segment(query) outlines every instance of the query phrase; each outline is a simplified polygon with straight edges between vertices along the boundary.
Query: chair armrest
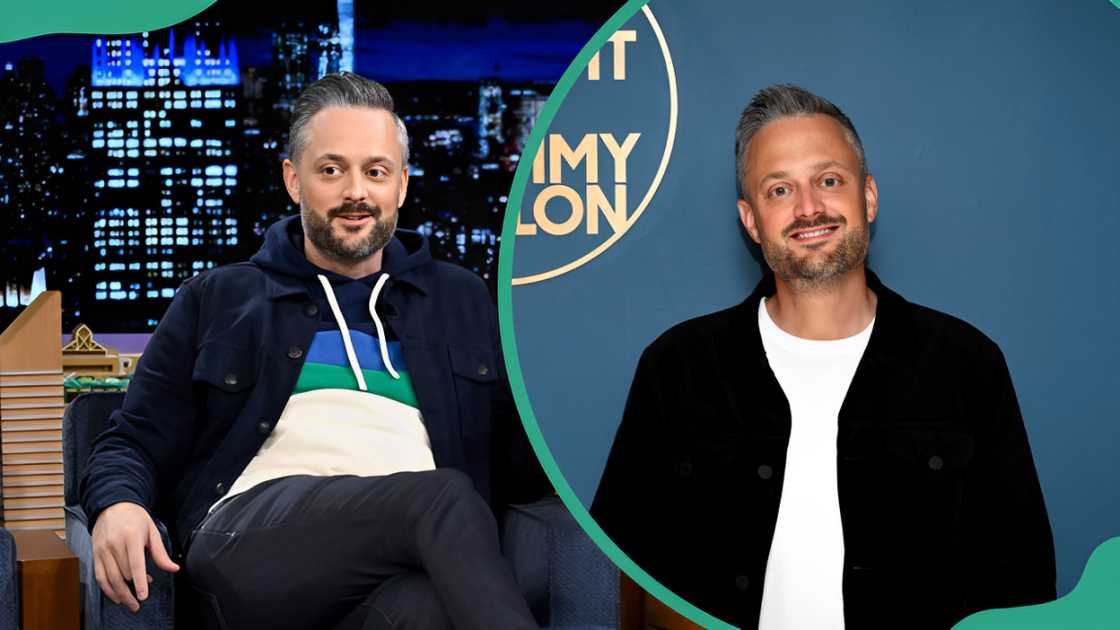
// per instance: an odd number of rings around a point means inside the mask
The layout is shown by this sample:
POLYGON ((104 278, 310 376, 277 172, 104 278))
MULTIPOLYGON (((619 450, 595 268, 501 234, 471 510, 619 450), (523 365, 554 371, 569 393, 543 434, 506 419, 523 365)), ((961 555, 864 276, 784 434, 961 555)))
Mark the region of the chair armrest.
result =
MULTIPOLYGON (((80 567, 80 580, 83 597, 83 629, 91 630, 172 630, 174 626, 174 588, 173 575, 154 566, 149 557, 147 561, 147 572, 153 577, 147 600, 141 603, 140 611, 135 614, 105 597, 95 579, 92 557, 92 543, 84 511, 78 505, 65 506, 66 543, 79 559, 80 567)), ((170 551, 170 538, 165 526, 156 520, 164 546, 170 551)))
POLYGON ((19 599, 17 569, 17 558, 14 538, 7 529, 0 529, 0 628, 19 628, 19 599))
POLYGON ((619 621, 619 574, 617 569, 589 538, 557 497, 549 497, 531 504, 509 506, 502 528, 502 551, 510 563, 534 614, 542 625, 553 629, 598 628, 617 628, 619 621))

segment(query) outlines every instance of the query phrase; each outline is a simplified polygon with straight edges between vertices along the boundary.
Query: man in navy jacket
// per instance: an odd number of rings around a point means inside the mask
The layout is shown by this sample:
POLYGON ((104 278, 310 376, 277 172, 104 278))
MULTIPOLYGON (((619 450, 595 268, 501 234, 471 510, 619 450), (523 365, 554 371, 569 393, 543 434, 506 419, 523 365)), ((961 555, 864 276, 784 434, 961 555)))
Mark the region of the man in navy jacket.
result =
POLYGON ((82 503, 92 528, 95 574, 105 595, 135 611, 146 596, 145 550, 164 571, 185 570, 209 627, 443 628, 527 628, 536 626, 500 553, 491 505, 539 497, 546 486, 514 414, 503 369, 495 311, 483 281, 463 269, 431 259, 424 236, 395 228, 408 183, 408 135, 387 91, 378 83, 344 72, 311 84, 293 106, 289 159, 284 162, 285 185, 302 213, 271 226, 261 250, 248 262, 218 268, 186 281, 148 344, 122 407, 96 442, 82 481, 82 503), (151 515, 169 523, 175 545, 174 561, 161 542, 151 515))

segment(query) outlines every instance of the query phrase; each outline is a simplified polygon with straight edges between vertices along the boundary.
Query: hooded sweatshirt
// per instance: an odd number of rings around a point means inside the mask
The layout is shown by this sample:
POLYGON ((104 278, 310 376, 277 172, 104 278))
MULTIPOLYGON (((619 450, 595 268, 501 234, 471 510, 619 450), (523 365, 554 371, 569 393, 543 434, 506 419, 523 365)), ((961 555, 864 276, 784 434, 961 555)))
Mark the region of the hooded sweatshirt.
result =
POLYGON ((317 331, 304 359, 295 387, 271 435, 233 484, 223 501, 266 481, 292 475, 345 475, 374 476, 435 469, 429 437, 418 409, 419 405, 398 341, 386 325, 377 300, 390 277, 430 260, 423 247, 410 252, 399 239, 392 239, 384 250, 382 270, 357 280, 320 268, 306 260, 300 223, 293 220, 268 232, 265 245, 252 260, 265 269, 301 279, 318 305, 319 321, 317 331))

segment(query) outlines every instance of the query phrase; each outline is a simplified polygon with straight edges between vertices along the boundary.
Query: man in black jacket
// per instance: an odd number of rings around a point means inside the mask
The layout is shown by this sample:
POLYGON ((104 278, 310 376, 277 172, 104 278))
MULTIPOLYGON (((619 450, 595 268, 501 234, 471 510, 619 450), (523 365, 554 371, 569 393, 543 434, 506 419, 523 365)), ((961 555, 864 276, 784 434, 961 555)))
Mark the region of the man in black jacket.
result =
POLYGON ((307 87, 293 106, 289 158, 284 163, 284 182, 302 214, 271 226, 261 251, 248 262, 214 269, 186 281, 147 346, 123 404, 94 446, 82 483, 82 504, 91 526, 96 579, 107 596, 135 611, 146 596, 145 553, 164 571, 184 570, 199 599, 203 625, 215 628, 535 628, 535 622, 499 549, 495 520, 487 503, 537 499, 547 488, 512 408, 498 341, 496 314, 483 281, 464 269, 431 258, 423 235, 394 229, 408 184, 408 135, 384 86, 352 74, 329 75, 307 87), (151 513, 167 521, 177 545, 175 561, 164 550, 151 513))
POLYGON ((964 321, 905 301, 865 268, 870 225, 877 215, 877 189, 853 123, 830 102, 795 86, 773 86, 758 93, 743 113, 735 135, 740 219, 772 269, 743 304, 672 327, 644 351, 591 513, 616 544, 654 578, 701 609, 744 628, 948 628, 973 611, 1043 602, 1055 598, 1055 564, 1051 529, 1009 372, 998 346, 964 321))

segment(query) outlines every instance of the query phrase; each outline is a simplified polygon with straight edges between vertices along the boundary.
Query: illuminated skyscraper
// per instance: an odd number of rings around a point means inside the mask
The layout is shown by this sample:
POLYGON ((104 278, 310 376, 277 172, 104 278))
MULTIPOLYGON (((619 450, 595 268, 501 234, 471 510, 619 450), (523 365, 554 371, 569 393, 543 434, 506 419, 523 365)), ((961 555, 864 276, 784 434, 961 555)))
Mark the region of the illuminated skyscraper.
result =
POLYGON ((317 26, 316 38, 314 42, 314 52, 316 72, 315 79, 319 79, 328 74, 340 72, 342 68, 342 62, 343 50, 338 31, 334 24, 322 23, 317 26))
POLYGON ((273 57, 278 71, 279 97, 275 107, 286 111, 302 90, 311 80, 311 61, 309 51, 310 40, 301 23, 286 22, 273 34, 272 41, 273 57))
POLYGON ((510 107, 512 115, 512 129, 509 140, 513 143, 512 149, 517 155, 516 162, 528 139, 534 125, 548 99, 548 94, 533 88, 525 87, 510 89, 509 94, 510 107))
POLYGON ((478 128, 479 142, 479 157, 486 158, 497 152, 504 142, 502 130, 502 117, 505 107, 503 100, 502 88, 496 81, 483 81, 479 87, 478 128))
POLYGON ((83 118, 88 117, 90 108, 89 97, 91 82, 89 69, 83 66, 67 80, 65 96, 70 108, 71 115, 75 118, 83 118), (81 68, 85 68, 84 73, 81 68))
POLYGON ((338 0, 337 5, 339 38, 341 49, 340 71, 353 72, 354 66, 354 56, 353 52, 354 40, 354 25, 353 0, 338 0))
POLYGON ((44 64, 40 59, 22 59, 16 66, 7 65, 0 77, 0 143, 4 149, 0 154, 0 237, 4 243, 2 261, 0 265, 0 306, 17 307, 33 296, 28 292, 34 273, 45 266, 45 262, 51 253, 43 236, 53 220, 58 220, 61 205, 59 195, 65 176, 61 155, 60 134, 54 122, 58 109, 55 97, 46 82, 44 64))
POLYGON ((207 41, 204 25, 197 24, 178 49, 173 31, 164 31, 159 39, 144 32, 140 37, 96 38, 92 46, 90 105, 91 134, 89 158, 94 194, 91 211, 92 233, 87 248, 93 269, 84 301, 120 301, 121 309, 95 309, 107 320, 85 319, 96 330, 135 329, 154 326, 183 280, 213 265, 230 248, 238 245, 239 223, 231 202, 238 185, 238 156, 240 75, 237 48, 232 38, 215 42, 207 41))

